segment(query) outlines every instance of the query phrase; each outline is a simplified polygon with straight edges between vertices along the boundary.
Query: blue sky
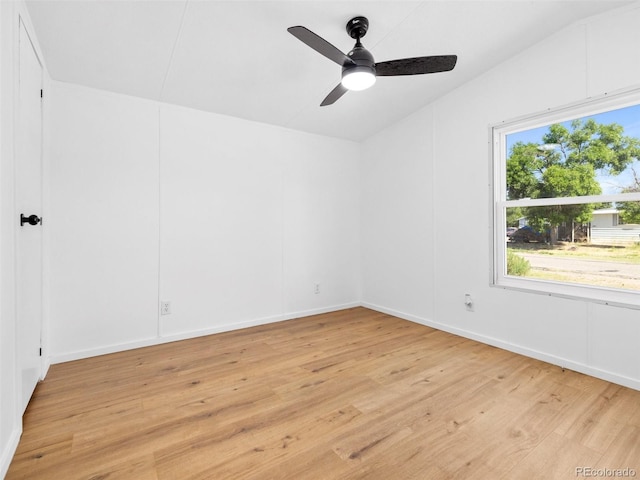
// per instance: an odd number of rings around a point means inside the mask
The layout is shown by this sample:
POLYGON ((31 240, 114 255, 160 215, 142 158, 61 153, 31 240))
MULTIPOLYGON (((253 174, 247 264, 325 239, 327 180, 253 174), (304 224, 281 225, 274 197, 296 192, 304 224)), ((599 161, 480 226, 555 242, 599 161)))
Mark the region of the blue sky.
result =
MULTIPOLYGON (((583 119, 592 118, 597 122, 606 124, 615 123, 623 126, 625 135, 640 138, 640 105, 636 105, 585 117, 583 119)), ((633 183, 633 178, 630 167, 618 176, 610 176, 600 172, 597 177, 605 194, 619 193, 621 188, 629 185, 633 183)), ((549 127, 545 126, 508 135, 507 138, 507 151, 509 152, 513 144, 519 141, 526 143, 542 143, 541 138, 547 131, 549 127)), ((640 175, 640 162, 634 162, 633 166, 640 175)), ((569 128, 570 121, 561 123, 569 128)))

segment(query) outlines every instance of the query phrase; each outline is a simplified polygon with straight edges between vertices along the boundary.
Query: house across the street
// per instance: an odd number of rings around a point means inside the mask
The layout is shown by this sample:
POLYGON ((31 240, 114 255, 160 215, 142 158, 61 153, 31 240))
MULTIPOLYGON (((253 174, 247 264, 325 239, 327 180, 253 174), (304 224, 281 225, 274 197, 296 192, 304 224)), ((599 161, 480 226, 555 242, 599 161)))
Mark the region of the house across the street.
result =
POLYGON ((615 208, 607 208, 593 211, 591 225, 591 243, 595 244, 604 245, 630 244, 640 242, 640 225, 636 224, 621 224, 619 217, 619 210, 615 208))

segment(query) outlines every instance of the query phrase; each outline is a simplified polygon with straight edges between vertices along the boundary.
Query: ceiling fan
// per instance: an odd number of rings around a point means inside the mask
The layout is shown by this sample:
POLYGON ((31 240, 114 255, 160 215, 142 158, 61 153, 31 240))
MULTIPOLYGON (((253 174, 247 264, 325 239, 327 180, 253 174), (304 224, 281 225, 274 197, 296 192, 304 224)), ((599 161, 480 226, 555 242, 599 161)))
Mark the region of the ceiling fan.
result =
POLYGON ((457 55, 426 56, 401 59, 375 63, 372 55, 359 41, 366 35, 369 25, 368 18, 361 16, 357 16, 348 21, 346 25, 347 33, 356 40, 354 48, 346 54, 319 36, 303 26, 293 26, 286 30, 304 43, 342 67, 342 80, 327 96, 322 102, 321 106, 332 105, 349 90, 363 90, 373 85, 377 76, 392 76, 424 74, 450 71, 456 66, 457 55))

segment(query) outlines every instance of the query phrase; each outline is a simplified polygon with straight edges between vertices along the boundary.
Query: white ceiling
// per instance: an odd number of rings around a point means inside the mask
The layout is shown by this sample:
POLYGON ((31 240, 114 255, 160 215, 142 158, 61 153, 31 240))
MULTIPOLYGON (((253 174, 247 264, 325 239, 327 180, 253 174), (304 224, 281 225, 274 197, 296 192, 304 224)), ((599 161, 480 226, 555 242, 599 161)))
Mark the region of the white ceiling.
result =
POLYGON ((627 1, 531 0, 489 1, 310 1, 222 1, 214 0, 144 1, 27 0, 27 4, 49 73, 53 79, 320 134, 359 141, 404 117, 565 26, 586 17, 632 2, 627 1), (349 92, 332 106, 320 107, 320 102, 340 80, 340 67, 300 42, 286 31, 289 26, 304 25, 346 53, 355 43, 345 32, 345 23, 355 15, 367 16, 371 25, 363 43, 378 61, 425 55, 458 54, 458 64, 452 72, 406 77, 380 77, 374 87, 364 92, 349 92))

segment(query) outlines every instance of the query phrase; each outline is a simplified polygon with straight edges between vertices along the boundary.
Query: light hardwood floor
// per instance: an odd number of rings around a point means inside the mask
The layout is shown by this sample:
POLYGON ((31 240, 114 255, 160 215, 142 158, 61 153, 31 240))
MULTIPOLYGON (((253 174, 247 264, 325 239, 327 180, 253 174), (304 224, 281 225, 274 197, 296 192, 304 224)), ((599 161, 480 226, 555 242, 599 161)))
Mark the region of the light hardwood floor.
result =
POLYGON ((24 433, 6 479, 177 480, 202 479, 386 479, 582 479, 588 468, 634 469, 640 479, 640 392, 623 387, 367 309, 357 308, 51 366, 47 379, 39 385, 24 418, 24 433))

